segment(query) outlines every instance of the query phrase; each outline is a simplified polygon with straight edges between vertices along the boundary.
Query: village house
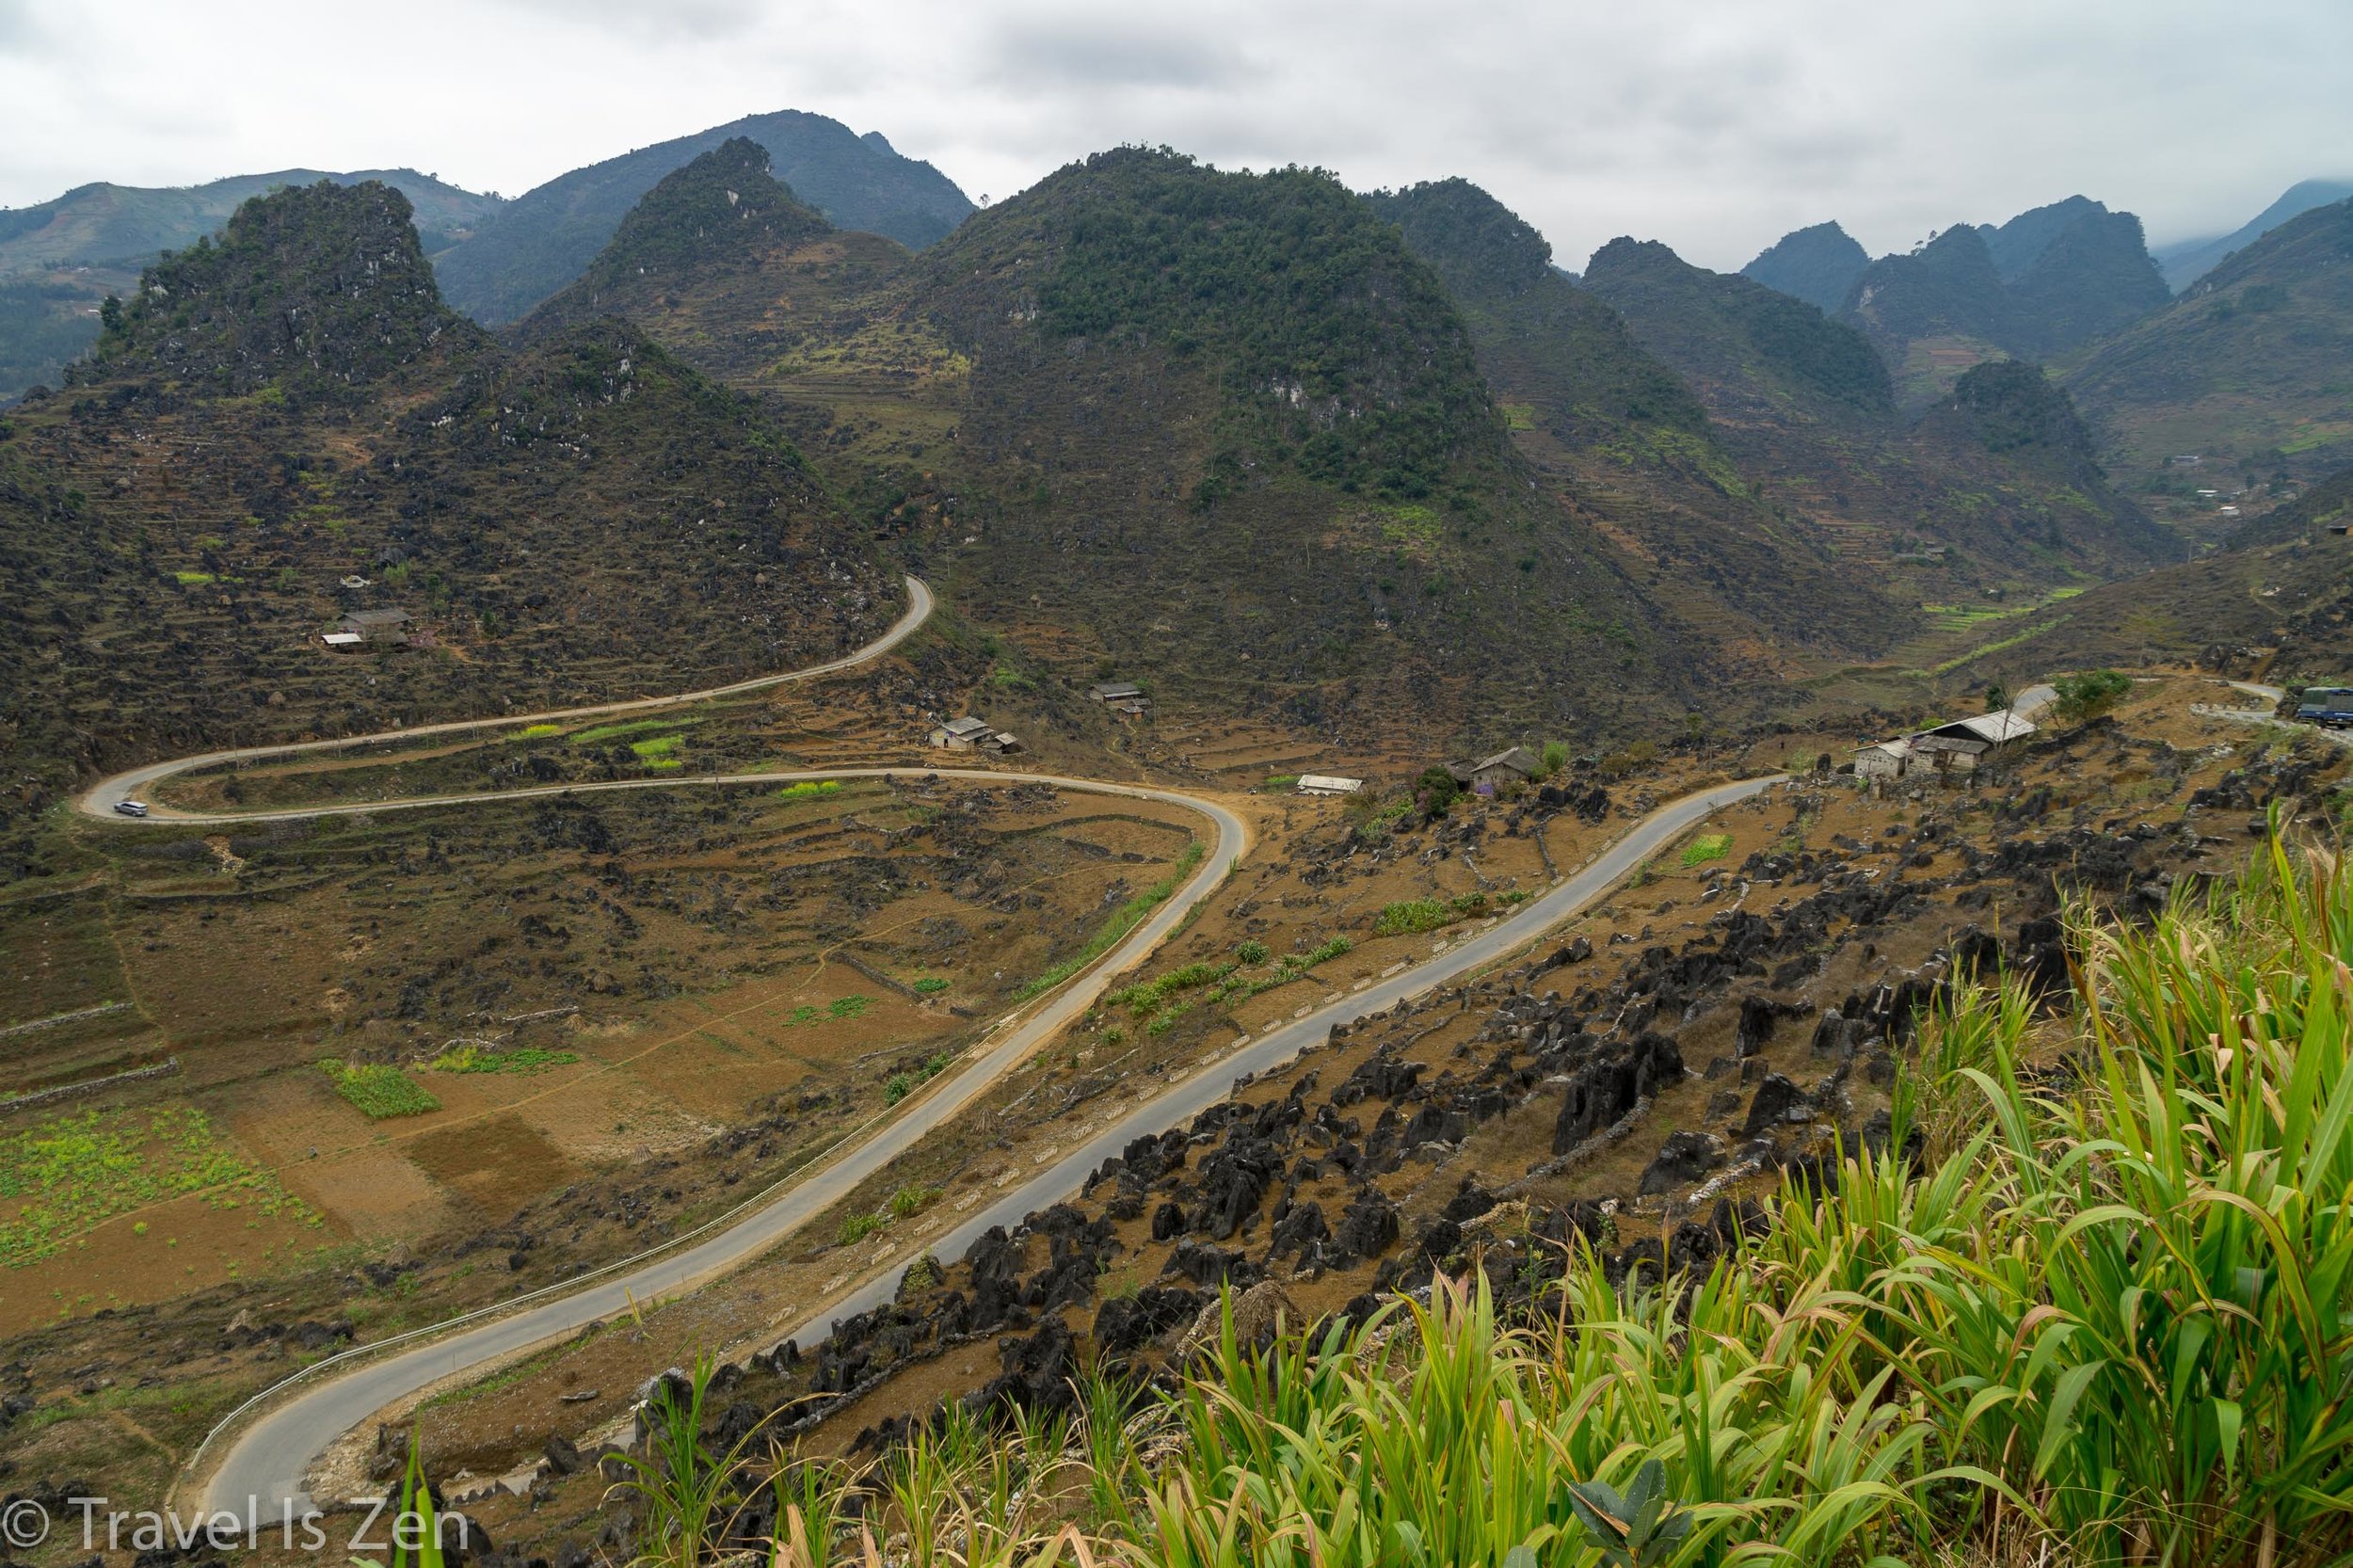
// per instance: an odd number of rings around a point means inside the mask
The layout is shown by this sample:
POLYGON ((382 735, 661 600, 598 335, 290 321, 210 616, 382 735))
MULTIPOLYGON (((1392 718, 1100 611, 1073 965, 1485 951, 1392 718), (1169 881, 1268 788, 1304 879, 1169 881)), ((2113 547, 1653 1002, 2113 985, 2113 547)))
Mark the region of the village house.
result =
POLYGON ((1089 697, 1114 712, 1132 716, 1143 715, 1150 711, 1150 699, 1141 687, 1131 682, 1109 680, 1096 682, 1089 688, 1089 697))
POLYGON ((355 635, 363 642, 402 644, 408 640, 408 629, 413 618, 408 611, 394 608, 363 610, 345 613, 337 622, 336 631, 355 635))
POLYGON ((929 733, 929 743, 933 747, 959 751, 973 751, 1000 756, 1019 752, 1022 748, 1016 738, 1010 733, 998 730, 982 719, 968 715, 935 725, 929 733))
POLYGON ((1523 747, 1514 746, 1466 765, 1467 783, 1475 792, 1492 793, 1507 785, 1527 782, 1543 770, 1541 760, 1523 747))
POLYGON ((1854 760, 1854 773, 1859 779, 1879 779, 1891 780, 1900 778, 1912 755, 1909 742, 1899 738, 1867 744, 1859 748, 1854 760))
POLYGON ((1302 795, 1316 796, 1334 796, 1356 794, 1364 789, 1365 780, 1343 776, 1307 774, 1299 776, 1295 784, 1296 792, 1302 795))
POLYGON ((1859 780, 1891 781, 1921 774, 1964 776, 1976 773, 2012 743, 2036 731, 2038 726, 2006 710, 1957 720, 1897 739, 1868 744, 1857 749, 1852 769, 1859 780))

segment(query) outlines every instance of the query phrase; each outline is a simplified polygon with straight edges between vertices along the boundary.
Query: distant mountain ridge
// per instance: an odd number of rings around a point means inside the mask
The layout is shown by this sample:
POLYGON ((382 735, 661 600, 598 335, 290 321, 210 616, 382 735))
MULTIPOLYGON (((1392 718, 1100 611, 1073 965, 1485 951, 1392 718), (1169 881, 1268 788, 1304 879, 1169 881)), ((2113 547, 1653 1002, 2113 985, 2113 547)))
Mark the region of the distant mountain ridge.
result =
POLYGON ((404 194, 427 252, 447 248, 502 203, 498 197, 468 191, 410 168, 339 172, 296 169, 225 178, 187 187, 135 187, 101 182, 80 186, 46 202, 0 212, 0 402, 35 384, 56 384, 65 364, 85 352, 99 335, 99 305, 108 294, 129 295, 141 270, 165 251, 181 249, 216 232, 244 201, 270 191, 328 182, 345 186, 375 181, 404 194))
POLYGON ((665 176, 731 139, 745 138, 768 151, 776 177, 839 229, 877 232, 917 250, 942 238, 975 209, 964 193, 930 164, 900 155, 878 132, 860 136, 829 118, 790 110, 749 117, 569 171, 513 200, 466 243, 435 258, 441 289, 455 307, 491 326, 518 319, 578 278, 615 234, 627 212, 665 176))
POLYGON ((2211 486, 2234 470, 2242 481, 2265 481, 2279 472, 2308 480, 2353 459, 2353 212, 2351 199, 2307 210, 2235 251, 2164 309, 2093 344, 2064 365, 2065 381, 2121 470, 2152 476, 2162 474, 2174 456, 2198 456, 2203 466, 2199 483, 2211 486))
POLYGON ((448 246, 453 237, 504 204, 499 197, 472 192, 410 168, 336 172, 296 168, 255 175, 232 176, 185 187, 132 187, 102 182, 80 186, 44 203, 0 211, 0 275, 61 264, 128 263, 143 266, 164 250, 177 249, 216 232, 244 201, 273 190, 328 181, 346 186, 373 181, 400 191, 408 201, 428 252, 448 246))
POLYGON ((2169 287, 2180 294, 2234 251, 2244 248, 2274 229, 2307 211, 2353 198, 2353 179, 2315 179, 2297 182, 2249 222, 2228 234, 2182 240, 2153 248, 2153 252, 2169 287))
POLYGON ((1882 257, 1858 276, 1840 312, 1869 334, 1892 365, 1903 365, 1914 342, 1932 339, 1956 340, 2038 360, 2080 345, 2163 307, 2171 296, 2146 248, 2139 218, 2079 196, 2023 213, 1998 227, 1953 226, 1913 254, 1882 257))
POLYGON ((2139 219, 2080 195, 2017 214, 2000 225, 1954 224, 1911 252, 1869 259, 1834 221, 1789 232, 1749 263, 1740 275, 1842 318, 1863 330, 1895 374, 1897 400, 1915 412, 1945 393, 1962 368, 1988 358, 2006 355, 2040 360, 2066 352, 2162 307, 2171 296, 2147 249, 2139 219))
MULTIPOLYGON (((1855 327, 1744 276, 1717 274, 1686 263, 1666 246, 1617 239, 1593 255, 1585 284, 1620 312, 1638 341, 1683 376, 1706 403, 1719 440, 1744 472, 1770 476, 1770 490, 1801 524, 1831 536, 1882 582, 1908 562, 1932 561, 1941 590, 1921 580, 1913 591, 1950 593, 1958 581, 1994 590, 2061 586, 2071 573, 2113 577, 2178 556, 2179 547, 2137 507, 2106 488, 2073 406, 2033 365, 1977 365, 1913 421, 1896 405, 1883 361, 1855 327)), ((2000 286, 1983 233, 1971 228, 1933 248, 1928 266, 1950 271, 1955 290, 2000 286)))

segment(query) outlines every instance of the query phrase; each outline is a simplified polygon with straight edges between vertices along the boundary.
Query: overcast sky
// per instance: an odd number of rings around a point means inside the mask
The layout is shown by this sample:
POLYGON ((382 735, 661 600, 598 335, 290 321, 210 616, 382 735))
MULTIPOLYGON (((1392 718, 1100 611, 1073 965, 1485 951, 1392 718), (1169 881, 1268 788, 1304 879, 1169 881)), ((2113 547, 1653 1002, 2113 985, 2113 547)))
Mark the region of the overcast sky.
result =
POLYGON ((1073 0, 415 0, 362 6, 336 0, 0 0, 0 204, 27 205, 90 180, 162 185, 285 168, 414 167, 472 188, 514 194, 577 166, 756 112, 790 107, 827 114, 934 163, 973 196, 1002 200, 1070 159, 1119 142, 1166 143, 1225 168, 1320 164, 1360 189, 1462 173, 1544 230, 1568 266, 1617 233, 1661 239, 1700 264, 1732 269, 1788 228, 1836 216, 1874 253, 1906 248, 1954 220, 1992 221, 2078 191, 2141 214, 2154 241, 2232 230, 2298 178, 2353 173, 2353 4, 2343 0, 1513 0, 1486 4, 1073 0))

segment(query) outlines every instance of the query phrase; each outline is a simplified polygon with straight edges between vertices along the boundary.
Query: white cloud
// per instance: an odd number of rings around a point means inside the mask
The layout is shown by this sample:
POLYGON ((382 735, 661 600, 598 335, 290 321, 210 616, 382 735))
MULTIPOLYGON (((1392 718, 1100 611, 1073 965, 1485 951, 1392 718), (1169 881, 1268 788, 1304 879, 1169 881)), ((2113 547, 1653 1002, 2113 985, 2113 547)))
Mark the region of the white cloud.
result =
POLYGON ((199 8, 158 0, 0 0, 0 200, 23 205, 90 179, 170 184, 268 168, 415 166, 465 184, 514 193, 576 166, 759 111, 791 107, 834 116, 1000 200, 1065 162, 1116 142, 1167 143, 1225 166, 1325 165, 1360 188, 1462 173, 1487 187, 1544 230, 1567 265, 1619 232, 1663 239, 1697 262, 1730 268, 1791 227, 1835 216, 1873 250, 1898 249, 1956 220, 1991 220, 2078 191, 2142 214, 2155 238, 2231 229, 2297 178, 2349 172, 2353 103, 2340 77, 2353 52, 2353 8, 2336 0, 1923 0, 1898 7, 1877 0, 1567 0, 1471 8, 1388 0, 1081 4, 1077 0, 681 0, 661 7, 622 0, 412 0, 397 13, 277 0, 221 0, 199 8))

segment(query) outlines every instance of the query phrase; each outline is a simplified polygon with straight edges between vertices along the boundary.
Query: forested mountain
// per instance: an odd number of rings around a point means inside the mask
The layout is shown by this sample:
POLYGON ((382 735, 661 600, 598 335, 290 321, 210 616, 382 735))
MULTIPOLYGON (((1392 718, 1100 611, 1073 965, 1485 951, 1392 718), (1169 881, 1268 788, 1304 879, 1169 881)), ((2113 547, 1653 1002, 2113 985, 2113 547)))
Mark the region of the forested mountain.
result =
POLYGON ((737 136, 665 176, 623 219, 614 238, 575 281, 540 306, 522 325, 526 335, 606 314, 662 321, 664 338, 714 374, 732 375, 770 367, 776 344, 762 328, 779 296, 798 296, 786 313, 808 313, 808 295, 841 258, 853 251, 873 264, 849 269, 863 286, 906 261, 906 248, 882 236, 839 231, 772 176, 769 152, 750 139, 737 136))
POLYGON ((2249 245, 2281 224, 2315 207, 2329 205, 2353 198, 2353 180, 2328 179, 2298 182, 2245 225, 2226 235, 2191 239, 2153 248, 2153 253, 2169 288, 2180 294, 2231 254, 2249 245))
POLYGON ((1635 342, 1616 311, 1551 265, 1549 247, 1535 231, 1477 186, 1457 178, 1369 198, 1376 211, 1400 226, 1412 248, 1437 270, 1466 322, 1481 370, 1511 417, 1515 442, 1530 464, 1641 568, 1642 585, 1662 611, 1742 649, 1866 651, 1885 647, 1893 625, 1889 602, 1846 570, 1827 539, 1811 539, 1757 495, 1719 443, 1705 407, 1675 373, 1635 342))
MULTIPOLYGON (((1719 275, 1684 263, 1663 245, 1619 239, 1594 254, 1585 284, 1621 312, 1637 339, 1698 390, 1725 450, 1794 516, 1831 535, 1849 557, 1878 573, 1910 566, 1917 592, 1933 592, 1919 572, 1929 568, 1949 593, 1956 582, 1997 589, 2060 586, 2079 574, 2105 579, 2176 554, 2171 539, 2106 487, 2067 400, 2033 366, 1993 367, 1931 405, 1916 423, 1895 408, 1884 365, 1853 328, 1745 277, 1719 275)), ((1986 277, 1995 276, 1983 237, 1973 231, 1952 247, 1986 277)))
POLYGON ((162 254, 213 234, 240 204, 255 195, 325 180, 346 185, 374 180, 399 190, 408 199, 427 253, 454 244, 501 203, 495 196, 477 195, 411 169, 332 173, 299 169, 223 179, 190 187, 145 188, 101 183, 84 185, 44 203, 0 212, 0 402, 37 383, 56 385, 63 365, 88 349, 99 335, 98 307, 108 293, 130 293, 142 268, 162 254))
POLYGON ((1814 305, 1827 313, 1843 307, 1855 281, 1871 263, 1868 253, 1833 220, 1791 232, 1742 267, 1742 276, 1814 305))
POLYGON ((1945 384, 1936 361, 1954 368, 1997 353, 2039 360, 2075 347, 2164 306, 2170 296, 2144 245, 2139 219, 2079 196, 2019 215, 1998 228, 1955 225, 1912 254, 1885 257, 1872 264, 1855 281, 1842 312, 1872 339, 1915 402, 1945 384))
POLYGON ((2201 457, 2197 473, 2176 477, 2217 488, 2288 476, 2309 478, 2353 459, 2353 200, 2306 211, 2233 254, 2166 308, 2089 347, 2066 366, 2065 380, 2121 472, 2154 480, 2176 455, 2201 457))
POLYGON ((556 333, 520 352, 503 349, 440 300, 405 198, 386 185, 318 184, 249 200, 221 235, 154 265, 67 389, 29 400, 0 420, 0 664, 19 674, 0 696, 6 853, 22 855, 27 823, 80 774, 188 750, 612 697, 784 668, 868 641, 898 614, 900 587, 789 443, 753 405, 704 379, 627 324, 608 319, 556 333), (330 652, 317 637, 342 613, 363 609, 407 610, 416 644, 330 652))
MULTIPOLYGON (((1040 646, 1080 648, 1194 698, 1357 728, 1407 714, 1488 734, 1508 718, 1581 712, 1597 724, 1705 671, 1705 658, 1653 612, 1594 525, 1531 484, 1449 289, 1374 208, 1321 173, 1224 174, 1175 154, 1128 148, 1067 167, 918 256, 860 253, 840 235, 782 235, 755 268, 707 240, 668 287, 640 291, 619 248, 600 264, 651 332, 741 385, 762 390, 880 528, 953 514, 944 560, 962 609, 1040 646)), ((712 169, 681 176, 632 228, 631 248, 706 234, 712 169)), ((1654 365, 1646 395, 1696 421, 1689 396, 1654 365)), ((529 326, 575 308, 561 297, 529 326)))
POLYGON ((901 156, 878 132, 860 136, 834 120, 795 110, 744 119, 570 171, 515 199, 462 246, 435 258, 443 291, 454 306, 481 322, 499 324, 518 318, 579 277, 616 231, 625 214, 664 176, 731 139, 745 138, 768 151, 776 176, 838 228, 878 233, 919 249, 947 234, 973 210, 968 199, 930 164, 901 156))

